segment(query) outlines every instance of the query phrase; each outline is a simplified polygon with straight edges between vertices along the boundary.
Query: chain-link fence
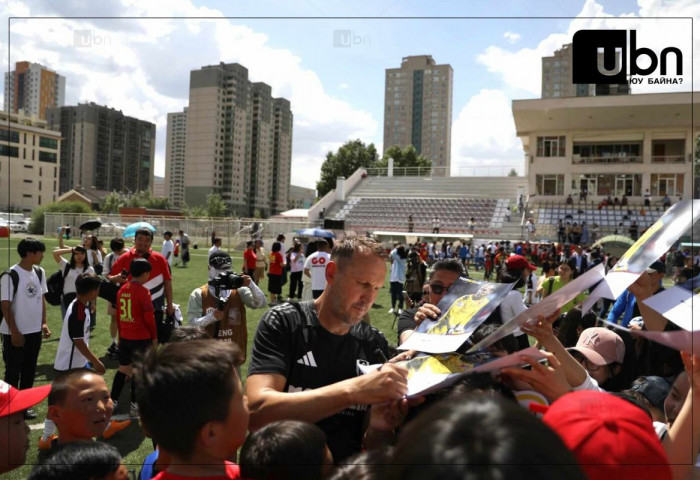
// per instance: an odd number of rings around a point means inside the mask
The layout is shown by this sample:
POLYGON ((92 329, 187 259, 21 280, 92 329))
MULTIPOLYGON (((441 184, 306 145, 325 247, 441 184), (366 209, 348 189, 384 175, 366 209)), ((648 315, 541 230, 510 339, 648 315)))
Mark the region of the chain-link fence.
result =
POLYGON ((48 236, 57 235, 61 226, 71 226, 71 235, 79 235, 79 226, 90 220, 99 220, 103 225, 93 232, 107 244, 112 237, 122 237, 125 227, 136 222, 148 222, 156 228, 156 238, 162 237, 163 232, 171 231, 175 238, 179 230, 183 230, 193 243, 203 248, 210 246, 212 233, 222 239, 222 246, 228 250, 235 250, 243 248, 246 241, 255 238, 262 238, 265 245, 269 246, 280 233, 284 234, 288 240, 294 237, 294 230, 308 228, 308 221, 246 218, 192 218, 139 215, 133 216, 102 214, 98 216, 93 214, 53 213, 46 213, 44 219, 44 234, 48 236))

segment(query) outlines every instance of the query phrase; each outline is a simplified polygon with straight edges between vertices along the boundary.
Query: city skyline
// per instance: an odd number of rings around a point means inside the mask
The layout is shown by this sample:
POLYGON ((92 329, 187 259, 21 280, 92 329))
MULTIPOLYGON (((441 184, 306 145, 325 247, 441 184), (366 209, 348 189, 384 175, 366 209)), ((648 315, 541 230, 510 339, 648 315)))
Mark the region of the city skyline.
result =
MULTIPOLYGON (((700 17, 700 7, 690 2, 677 2, 673 5, 626 2, 567 1, 554 5, 512 1, 505 8, 514 15, 551 15, 582 18, 462 20, 334 19, 151 20, 25 19, 11 21, 11 61, 27 60, 47 65, 67 77, 66 106, 89 100, 123 110, 125 114, 153 122, 157 125, 156 174, 164 175, 166 115, 187 106, 189 71, 202 65, 236 61, 249 67, 251 80, 270 83, 273 96, 289 98, 295 113, 291 184, 314 188, 326 152, 355 137, 382 148, 384 72, 404 56, 427 54, 454 67, 454 107, 452 119, 452 173, 469 173, 472 166, 510 165, 522 171, 523 149, 515 134, 510 103, 513 99, 540 97, 541 59, 570 41, 574 31, 586 28, 638 28, 638 43, 657 50, 672 44, 685 51, 686 81, 683 85, 634 85, 633 94, 690 90, 690 22, 682 20, 645 20, 630 15, 700 17), (582 17, 609 15, 595 20, 582 17)), ((29 6, 16 2, 0 7, 6 16, 59 15, 261 16, 270 4, 242 4, 236 10, 222 2, 184 2, 173 7, 157 2, 141 5, 82 6, 66 1, 59 10, 46 1, 29 6)), ((411 3, 386 3, 348 7, 332 2, 316 8, 309 2, 293 2, 276 8, 275 16, 370 15, 416 16, 425 15, 485 15, 497 13, 484 7, 464 8, 454 1, 429 8, 411 3)), ((8 45, 1 45, 0 52, 8 57, 8 45)))

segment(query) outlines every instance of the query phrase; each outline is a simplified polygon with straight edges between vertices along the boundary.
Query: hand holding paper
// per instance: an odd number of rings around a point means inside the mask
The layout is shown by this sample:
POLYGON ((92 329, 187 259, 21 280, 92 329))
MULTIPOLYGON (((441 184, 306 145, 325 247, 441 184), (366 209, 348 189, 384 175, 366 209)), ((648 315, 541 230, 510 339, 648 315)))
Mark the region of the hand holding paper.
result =
POLYGON ((515 379, 523 381, 531 385, 533 389, 544 395, 551 402, 557 399, 571 390, 571 386, 567 381, 560 362, 553 354, 545 352, 541 352, 548 361, 549 366, 544 365, 530 357, 520 358, 531 366, 531 370, 527 370, 520 368, 504 368, 501 373, 515 379))

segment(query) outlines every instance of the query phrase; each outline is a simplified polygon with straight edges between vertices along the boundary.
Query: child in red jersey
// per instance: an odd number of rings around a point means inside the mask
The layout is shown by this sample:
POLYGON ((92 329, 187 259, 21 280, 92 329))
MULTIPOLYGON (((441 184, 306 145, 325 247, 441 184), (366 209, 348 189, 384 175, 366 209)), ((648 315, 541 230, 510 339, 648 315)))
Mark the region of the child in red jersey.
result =
POLYGON ((134 374, 139 385, 138 396, 142 426, 161 449, 170 455, 171 461, 166 470, 156 475, 155 480, 179 480, 201 478, 223 480, 240 478, 240 468, 229 460, 235 458, 237 449, 244 443, 249 421, 249 413, 241 382, 235 369, 242 360, 241 351, 235 343, 223 342, 210 339, 171 343, 149 350, 134 374))
MULTIPOLYGON (((132 279, 120 287, 116 300, 119 335, 119 368, 114 378, 111 392, 111 396, 114 401, 116 410, 119 397, 126 381, 132 377, 132 365, 135 355, 142 355, 150 345, 157 345, 157 336, 154 312, 150 291, 143 286, 150 276, 151 266, 147 259, 137 258, 131 261, 130 270, 132 279)), ((138 406, 136 402, 136 389, 132 380, 131 395, 130 416, 138 416, 138 406)))
POLYGON ((270 260, 268 273, 269 283, 268 290, 270 294, 271 306, 280 303, 282 290, 282 280, 284 264, 284 259, 281 253, 281 243, 277 242, 273 243, 271 252, 268 259, 270 260))

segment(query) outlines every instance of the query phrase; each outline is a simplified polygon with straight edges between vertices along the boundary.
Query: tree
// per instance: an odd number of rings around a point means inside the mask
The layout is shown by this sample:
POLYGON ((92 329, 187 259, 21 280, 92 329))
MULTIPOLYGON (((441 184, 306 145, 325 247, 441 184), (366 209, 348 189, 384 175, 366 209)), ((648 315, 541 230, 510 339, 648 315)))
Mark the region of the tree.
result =
POLYGON ((100 205, 100 210, 105 213, 117 213, 120 207, 124 205, 123 197, 115 191, 113 191, 106 196, 103 200, 100 205))
POLYGON ((359 168, 374 167, 379 158, 374 144, 365 145, 360 139, 347 142, 339 148, 337 152, 328 152, 325 160, 321 168, 321 176, 316 186, 320 198, 336 187, 336 178, 342 176, 347 178, 351 175, 359 168))
POLYGON ((509 177, 517 177, 518 175, 517 169, 513 168, 509 171, 508 176, 509 177))
POLYGON ((29 227, 31 234, 44 234, 44 218, 46 212, 71 213, 91 213, 92 209, 89 206, 82 202, 55 202, 35 209, 32 215, 32 221, 29 227))
POLYGON ((226 215, 227 211, 227 207, 226 203, 222 200, 219 194, 212 193, 207 195, 206 204, 206 209, 208 217, 222 217, 226 215))
POLYGON ((431 161, 419 154, 413 145, 409 145, 402 149, 398 146, 392 146, 385 152, 381 160, 376 163, 375 167, 380 168, 387 168, 389 158, 393 159, 394 174, 396 174, 396 168, 402 168, 421 167, 429 169, 431 166, 431 161))

